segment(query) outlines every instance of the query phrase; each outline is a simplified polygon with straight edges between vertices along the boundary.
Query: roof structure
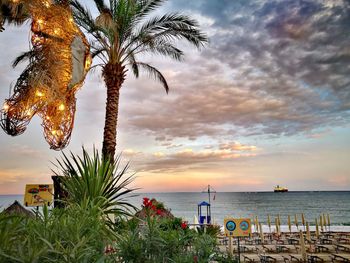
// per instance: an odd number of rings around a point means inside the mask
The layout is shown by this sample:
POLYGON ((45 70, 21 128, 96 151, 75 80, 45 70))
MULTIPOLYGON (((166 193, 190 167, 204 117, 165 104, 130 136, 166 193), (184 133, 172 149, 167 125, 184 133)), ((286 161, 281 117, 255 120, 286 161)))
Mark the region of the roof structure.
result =
POLYGON ((12 215, 22 215, 30 217, 34 217, 34 216, 33 212, 30 211, 25 208, 16 200, 16 201, 2 212, 3 214, 12 215))

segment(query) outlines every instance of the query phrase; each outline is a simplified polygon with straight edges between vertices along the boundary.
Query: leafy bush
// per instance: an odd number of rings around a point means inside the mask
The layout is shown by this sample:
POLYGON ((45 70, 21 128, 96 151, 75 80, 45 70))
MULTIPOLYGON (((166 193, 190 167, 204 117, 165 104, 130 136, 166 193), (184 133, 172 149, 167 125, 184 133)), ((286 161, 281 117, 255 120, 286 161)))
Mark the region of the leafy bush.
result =
MULTIPOLYGON (((124 262, 140 263, 177 262, 185 263, 188 262, 208 262, 209 257, 214 256, 216 244, 216 238, 204 233, 200 233, 188 227, 186 222, 183 222, 181 218, 170 217, 163 213, 157 213, 156 203, 161 203, 153 199, 144 198, 142 212, 135 214, 142 218, 135 218, 129 221, 118 234, 118 241, 115 248, 117 256, 124 262)), ((161 209, 165 209, 163 203, 161 209)))
POLYGON ((187 223, 175 217, 165 208, 164 204, 153 199, 144 198, 142 211, 133 216, 129 215, 134 207, 127 202, 127 198, 133 189, 129 189, 128 185, 132 180, 132 176, 125 176, 127 167, 118 172, 119 162, 113 163, 100 159, 96 150, 91 158, 84 149, 82 158, 71 155, 71 161, 65 154, 57 166, 62 168, 61 172, 65 177, 64 184, 69 196, 66 207, 61 209, 56 208, 50 211, 45 206, 42 213, 37 213, 35 218, 0 214, 0 262, 15 263, 15 262, 32 263, 38 262, 43 263, 59 262, 68 263, 92 262, 165 263, 177 262, 182 263, 203 263, 214 257, 219 258, 215 252, 216 240, 215 231, 208 231, 211 235, 200 233, 188 227, 187 223), (117 219, 114 223, 109 217, 110 213, 117 215, 117 219))
POLYGON ((98 206, 91 207, 73 205, 68 208, 61 210, 55 209, 51 211, 44 207, 43 214, 37 214, 37 218, 29 218, 18 216, 12 216, 0 215, 0 262, 45 262, 109 262, 108 256, 104 254, 106 245, 115 240, 115 235, 107 228, 105 223, 101 218, 102 214, 98 206))

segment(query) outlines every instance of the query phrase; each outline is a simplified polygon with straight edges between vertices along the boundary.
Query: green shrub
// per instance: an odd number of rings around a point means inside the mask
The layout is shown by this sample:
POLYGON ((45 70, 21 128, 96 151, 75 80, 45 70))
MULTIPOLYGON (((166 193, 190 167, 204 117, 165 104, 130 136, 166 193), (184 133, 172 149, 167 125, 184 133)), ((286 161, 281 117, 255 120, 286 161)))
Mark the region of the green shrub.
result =
POLYGON ((69 195, 66 208, 50 210, 46 207, 33 218, 17 216, 0 215, 0 262, 13 263, 17 262, 30 263, 38 262, 43 263, 59 262, 66 263, 114 262, 141 263, 166 263, 177 262, 181 263, 206 262, 211 258, 220 257, 215 252, 216 235, 214 229, 202 234, 188 228, 187 223, 175 217, 165 208, 164 204, 144 197, 143 213, 138 213, 134 216, 129 215, 134 207, 127 202, 127 198, 132 191, 127 185, 132 181, 132 175, 124 179, 127 167, 118 172, 118 162, 112 163, 100 159, 96 150, 91 158, 83 149, 83 157, 71 156, 71 161, 65 154, 58 166, 62 169, 61 173, 66 177, 64 184, 69 195), (111 213, 117 216, 115 223, 108 217, 111 213))
POLYGON ((15 262, 72 262, 109 262, 107 257, 104 252, 106 245, 111 243, 115 239, 115 235, 106 226, 105 222, 101 219, 102 213, 98 206, 92 207, 88 207, 73 205, 68 208, 64 209, 48 211, 47 207, 44 207, 43 214, 37 214, 37 218, 28 218, 17 216, 0 216, 0 262, 6 262, 10 263, 15 262))

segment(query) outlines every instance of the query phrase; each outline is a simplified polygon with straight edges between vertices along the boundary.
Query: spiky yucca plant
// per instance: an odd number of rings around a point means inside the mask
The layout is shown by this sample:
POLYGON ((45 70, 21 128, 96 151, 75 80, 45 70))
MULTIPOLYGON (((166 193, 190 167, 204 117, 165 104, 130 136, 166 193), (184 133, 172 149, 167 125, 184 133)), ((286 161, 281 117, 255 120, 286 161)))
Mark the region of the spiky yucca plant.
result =
POLYGON ((91 157, 83 147, 83 157, 77 156, 72 153, 68 157, 64 152, 62 158, 57 160, 56 166, 59 171, 52 171, 58 176, 63 175, 63 185, 68 194, 67 204, 77 204, 85 207, 98 205, 109 222, 109 215, 121 216, 130 215, 131 211, 137 210, 132 204, 128 202, 127 198, 132 196, 132 192, 137 189, 128 187, 134 178, 134 174, 127 174, 129 164, 120 169, 120 155, 116 160, 112 162, 108 159, 101 158, 97 150, 94 150, 91 157))

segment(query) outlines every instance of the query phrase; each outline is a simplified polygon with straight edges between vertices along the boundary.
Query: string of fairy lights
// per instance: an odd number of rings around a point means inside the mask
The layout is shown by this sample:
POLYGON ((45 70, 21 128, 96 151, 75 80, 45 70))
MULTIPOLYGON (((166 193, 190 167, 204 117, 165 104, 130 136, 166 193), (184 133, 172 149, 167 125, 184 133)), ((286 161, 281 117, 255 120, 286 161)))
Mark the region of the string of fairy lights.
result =
POLYGON ((29 62, 14 86, 11 97, 5 100, 0 117, 0 125, 7 134, 15 136, 23 133, 35 114, 41 118, 45 138, 51 149, 59 150, 65 147, 69 142, 74 124, 74 119, 76 107, 76 93, 82 85, 91 64, 90 48, 86 38, 75 23, 69 6, 46 0, 12 0, 11 8, 27 8, 31 21, 31 46, 29 62))

